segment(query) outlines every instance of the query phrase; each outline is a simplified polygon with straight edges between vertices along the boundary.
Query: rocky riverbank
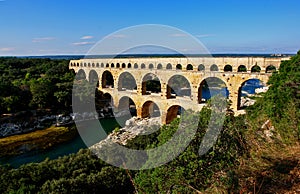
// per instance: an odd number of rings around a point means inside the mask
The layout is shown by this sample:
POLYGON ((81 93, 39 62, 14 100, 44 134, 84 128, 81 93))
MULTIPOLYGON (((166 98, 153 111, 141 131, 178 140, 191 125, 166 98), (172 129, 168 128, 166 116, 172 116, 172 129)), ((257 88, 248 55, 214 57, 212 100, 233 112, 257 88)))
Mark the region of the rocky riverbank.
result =
POLYGON ((91 150, 100 150, 103 145, 112 143, 113 142, 117 143, 121 145, 126 145, 127 142, 132 139, 139 135, 146 135, 151 133, 154 132, 159 129, 161 125, 161 121, 160 117, 150 118, 142 118, 132 117, 131 119, 127 120, 124 127, 119 129, 116 129, 111 133, 107 136, 107 138, 96 144, 90 147, 91 150))

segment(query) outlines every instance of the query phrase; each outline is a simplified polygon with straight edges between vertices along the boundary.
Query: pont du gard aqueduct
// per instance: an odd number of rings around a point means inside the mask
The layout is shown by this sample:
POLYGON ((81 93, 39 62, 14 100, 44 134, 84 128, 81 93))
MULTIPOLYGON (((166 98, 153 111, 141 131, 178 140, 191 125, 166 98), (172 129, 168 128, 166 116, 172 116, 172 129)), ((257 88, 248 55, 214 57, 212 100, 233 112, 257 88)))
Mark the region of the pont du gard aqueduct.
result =
POLYGON ((141 118, 153 116, 155 112, 159 112, 162 123, 168 123, 177 116, 180 108, 198 111, 204 106, 205 102, 202 97, 202 90, 209 79, 216 79, 222 82, 224 87, 226 87, 228 92, 227 97, 231 104, 231 109, 237 114, 240 109, 241 89, 247 80, 253 79, 257 79, 266 84, 273 71, 278 71, 281 61, 290 59, 287 57, 137 57, 125 57, 121 58, 101 58, 89 59, 71 60, 68 67, 73 70, 81 77, 91 82, 97 82, 97 88, 111 99, 116 110, 122 110, 122 108, 135 108, 137 117, 141 118))

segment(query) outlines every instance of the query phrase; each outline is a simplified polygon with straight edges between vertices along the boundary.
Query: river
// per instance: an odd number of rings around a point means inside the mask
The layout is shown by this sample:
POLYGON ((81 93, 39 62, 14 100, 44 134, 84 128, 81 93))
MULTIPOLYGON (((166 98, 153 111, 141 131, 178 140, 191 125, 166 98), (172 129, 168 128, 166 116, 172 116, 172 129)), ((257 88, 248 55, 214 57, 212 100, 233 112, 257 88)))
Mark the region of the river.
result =
MULTIPOLYGON (((77 152, 81 149, 87 147, 79 135, 71 141, 56 145, 49 149, 45 150, 37 150, 28 152, 20 155, 0 158, 0 164, 9 164, 13 167, 16 168, 23 164, 34 162, 40 162, 46 159, 46 158, 53 159, 73 153, 77 152)), ((127 116, 117 120, 113 118, 108 118, 100 119, 101 124, 108 134, 114 129, 119 126, 124 126, 125 121, 130 118, 127 116)), ((256 88, 259 88, 263 86, 258 80, 250 80, 243 86, 242 90, 249 94, 254 94, 256 88)), ((219 89, 203 90, 202 94, 204 99, 209 99, 210 97, 220 93, 225 96, 227 96, 230 94, 226 88, 221 88, 219 89)), ((244 92, 241 96, 245 96, 244 92)))

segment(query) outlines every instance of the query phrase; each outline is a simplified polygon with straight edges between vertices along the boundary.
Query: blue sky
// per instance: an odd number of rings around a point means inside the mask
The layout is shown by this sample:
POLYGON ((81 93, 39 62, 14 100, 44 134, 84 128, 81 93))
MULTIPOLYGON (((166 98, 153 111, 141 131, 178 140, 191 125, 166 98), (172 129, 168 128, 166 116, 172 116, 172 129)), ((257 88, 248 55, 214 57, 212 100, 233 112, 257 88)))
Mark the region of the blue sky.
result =
POLYGON ((199 39, 212 53, 296 53, 300 48, 300 27, 299 23, 300 13, 300 0, 208 0, 204 1, 200 0, 153 0, 149 1, 135 0, 120 1, 112 0, 100 0, 96 1, 72 0, 0 0, 0 55, 43 55, 66 54, 84 54, 97 42, 109 34, 121 29, 135 25, 148 24, 160 24, 172 26, 187 32, 199 39))

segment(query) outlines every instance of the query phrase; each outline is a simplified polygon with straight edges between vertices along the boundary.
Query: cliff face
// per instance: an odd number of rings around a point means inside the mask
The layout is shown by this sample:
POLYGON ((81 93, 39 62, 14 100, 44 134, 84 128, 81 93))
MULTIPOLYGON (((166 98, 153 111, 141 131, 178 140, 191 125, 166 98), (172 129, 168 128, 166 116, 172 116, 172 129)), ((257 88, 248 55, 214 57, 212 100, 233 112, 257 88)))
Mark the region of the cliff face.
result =
POLYGON ((108 144, 112 142, 117 143, 121 145, 126 145, 127 142, 132 139, 139 135, 147 135, 159 130, 159 129, 161 125, 161 121, 159 117, 151 118, 143 118, 143 119, 135 117, 130 118, 132 119, 127 120, 124 127, 120 129, 116 129, 111 133, 108 135, 106 139, 92 146, 91 147, 92 150, 96 149, 101 149, 101 148, 104 144, 108 144))

